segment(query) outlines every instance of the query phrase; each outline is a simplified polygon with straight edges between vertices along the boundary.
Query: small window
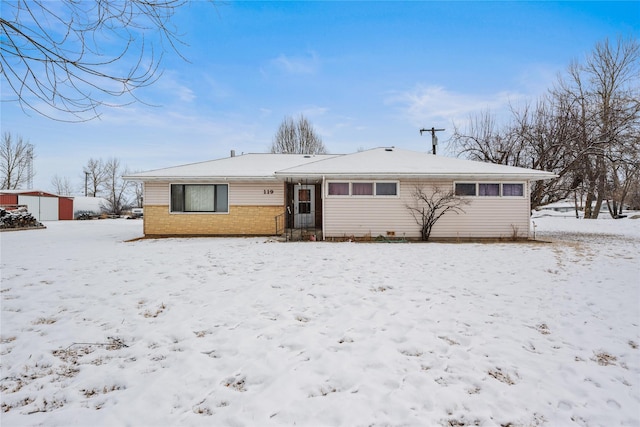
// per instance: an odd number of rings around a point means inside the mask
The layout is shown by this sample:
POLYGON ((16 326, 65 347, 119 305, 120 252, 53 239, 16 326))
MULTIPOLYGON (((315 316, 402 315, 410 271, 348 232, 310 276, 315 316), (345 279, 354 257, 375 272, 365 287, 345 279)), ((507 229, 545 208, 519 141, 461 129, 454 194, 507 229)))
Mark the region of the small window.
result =
POLYGON ((328 194, 331 195, 341 195, 348 196, 349 194, 349 183, 335 182, 330 182, 328 185, 328 194))
POLYGON ((397 184, 395 183, 386 183, 382 182, 384 183, 376 183, 376 195, 379 196, 393 196, 397 195, 397 184))
POLYGON ((228 185, 215 185, 216 188, 215 193, 216 197, 215 212, 223 212, 228 213, 228 185))
POLYGON ((524 194, 524 189, 523 184, 503 184, 502 187, 502 195, 508 197, 522 197, 524 194))
POLYGON ((372 196, 373 194, 373 183, 367 183, 356 182, 352 183, 352 195, 357 196, 372 196))
POLYGON ((217 185, 173 184, 171 187, 171 212, 228 212, 228 185, 217 185))
POLYGON ((455 186, 455 195, 460 196, 475 196, 476 194, 476 184, 474 183, 456 183, 455 186))
POLYGON ((478 191, 479 189, 478 195, 481 196, 491 196, 496 197, 500 195, 500 184, 496 183, 480 183, 478 186, 478 191))

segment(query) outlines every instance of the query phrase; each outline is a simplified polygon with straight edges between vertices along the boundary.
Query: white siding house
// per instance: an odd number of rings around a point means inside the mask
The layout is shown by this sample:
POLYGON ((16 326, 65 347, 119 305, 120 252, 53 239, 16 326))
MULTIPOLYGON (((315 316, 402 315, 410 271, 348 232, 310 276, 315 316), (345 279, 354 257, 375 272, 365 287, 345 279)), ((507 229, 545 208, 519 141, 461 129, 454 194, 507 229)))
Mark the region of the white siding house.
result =
POLYGON ((431 154, 392 148, 374 149, 347 155, 324 155, 250 154, 212 161, 135 174, 125 178, 145 182, 145 235, 179 235, 190 234, 213 235, 234 235, 279 234, 287 228, 310 228, 325 238, 393 236, 415 239, 420 237, 420 228, 409 208, 417 203, 414 193, 417 187, 429 195, 436 189, 447 192, 452 191, 465 202, 460 213, 448 213, 437 222, 432 231, 432 238, 488 238, 527 237, 529 232, 530 200, 530 181, 555 178, 554 174, 548 172, 437 156, 431 154), (187 210, 186 191, 199 197, 217 197, 209 203, 200 200, 187 210))

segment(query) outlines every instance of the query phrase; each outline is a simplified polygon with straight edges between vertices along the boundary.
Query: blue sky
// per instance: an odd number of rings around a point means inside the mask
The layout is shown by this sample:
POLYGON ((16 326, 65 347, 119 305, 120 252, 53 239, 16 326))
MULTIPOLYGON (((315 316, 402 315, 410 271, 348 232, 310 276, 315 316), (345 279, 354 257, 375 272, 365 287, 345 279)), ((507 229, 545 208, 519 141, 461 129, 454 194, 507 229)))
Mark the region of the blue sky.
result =
POLYGON ((502 114, 509 105, 532 101, 549 89, 572 60, 582 61, 598 41, 619 36, 640 36, 640 2, 344 2, 231 2, 223 4, 196 2, 180 10, 174 19, 186 45, 179 49, 189 63, 168 51, 163 62, 164 75, 152 86, 140 91, 137 95, 152 106, 139 103, 101 111, 101 119, 83 123, 56 122, 22 110, 18 104, 2 102, 2 129, 32 142, 36 150, 34 187, 50 191, 52 176, 66 177, 81 191, 84 183, 82 169, 89 158, 117 157, 134 172, 229 156, 233 148, 237 153, 266 152, 283 117, 303 114, 309 119, 331 153, 347 153, 363 149, 389 145, 426 152, 431 149, 430 135, 419 136, 419 128, 435 126, 447 129, 440 136, 440 153, 449 155, 446 144, 454 123, 463 126, 470 116, 487 109, 502 114))

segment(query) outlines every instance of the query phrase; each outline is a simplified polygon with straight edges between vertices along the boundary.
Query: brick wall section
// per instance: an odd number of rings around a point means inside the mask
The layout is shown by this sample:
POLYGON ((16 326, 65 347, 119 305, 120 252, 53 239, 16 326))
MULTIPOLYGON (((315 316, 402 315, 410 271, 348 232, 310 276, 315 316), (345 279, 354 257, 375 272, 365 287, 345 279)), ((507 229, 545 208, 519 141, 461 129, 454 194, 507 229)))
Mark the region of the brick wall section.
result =
POLYGON ((170 213, 168 206, 144 205, 144 232, 145 236, 165 235, 275 235, 275 217, 284 212, 284 206, 230 206, 229 214, 202 214, 170 213))

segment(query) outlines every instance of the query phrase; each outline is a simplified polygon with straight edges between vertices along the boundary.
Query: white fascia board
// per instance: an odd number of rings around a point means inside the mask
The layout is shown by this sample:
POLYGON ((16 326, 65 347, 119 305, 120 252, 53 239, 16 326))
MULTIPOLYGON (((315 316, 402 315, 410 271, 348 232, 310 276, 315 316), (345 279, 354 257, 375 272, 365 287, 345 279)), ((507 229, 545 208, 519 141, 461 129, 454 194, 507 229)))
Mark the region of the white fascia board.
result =
POLYGON ((144 182, 187 182, 192 183, 222 181, 227 182, 277 182, 281 180, 274 176, 141 176, 123 176, 124 180, 144 182))
POLYGON ((292 173, 276 173, 276 176, 282 179, 290 178, 293 179, 321 179, 323 176, 327 180, 345 179, 350 180, 378 180, 401 179, 438 180, 462 180, 485 181, 495 180, 506 181, 534 181, 552 179, 557 177, 557 175, 550 173, 541 172, 540 174, 471 174, 449 173, 426 174, 402 173, 391 173, 369 174, 354 173, 322 174, 310 173, 306 174, 302 173, 298 174, 292 173))

